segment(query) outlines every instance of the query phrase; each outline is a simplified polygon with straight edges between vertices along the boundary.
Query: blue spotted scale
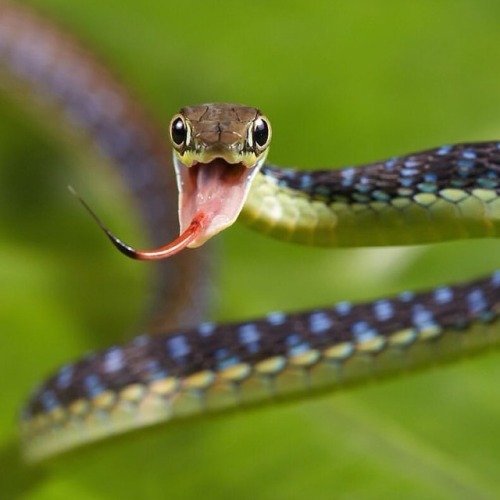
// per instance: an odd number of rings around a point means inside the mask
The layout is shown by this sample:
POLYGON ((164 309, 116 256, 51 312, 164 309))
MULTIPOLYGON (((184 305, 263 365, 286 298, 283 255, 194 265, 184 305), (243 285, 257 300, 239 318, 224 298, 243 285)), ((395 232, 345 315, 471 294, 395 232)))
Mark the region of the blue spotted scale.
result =
POLYGON ((38 388, 23 412, 23 432, 32 459, 52 454, 88 441, 159 421, 266 400, 271 401, 302 393, 310 394, 341 387, 375 377, 422 367, 428 364, 485 349, 499 341, 498 320, 500 309, 500 270, 487 277, 465 284, 437 288, 426 292, 401 294, 392 298, 357 304, 343 302, 324 309, 290 314, 275 312, 255 321, 207 327, 205 323, 198 327, 162 335, 144 335, 122 347, 116 346, 63 368, 38 388), (76 433, 74 429, 84 429, 85 433, 76 433))
POLYGON ((303 244, 343 247, 402 245, 430 243, 463 238, 485 238, 498 236, 500 229, 500 143, 484 142, 446 146, 357 167, 312 171, 303 171, 266 165, 255 181, 254 195, 249 197, 239 219, 247 225, 276 238, 303 244))

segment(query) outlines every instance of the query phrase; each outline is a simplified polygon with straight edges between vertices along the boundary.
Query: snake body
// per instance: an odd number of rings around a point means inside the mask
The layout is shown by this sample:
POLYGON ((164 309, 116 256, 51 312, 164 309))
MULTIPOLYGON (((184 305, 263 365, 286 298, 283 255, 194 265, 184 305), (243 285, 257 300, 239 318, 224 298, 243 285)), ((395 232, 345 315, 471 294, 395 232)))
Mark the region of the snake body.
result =
MULTIPOLYGON (((158 304, 168 304, 168 311, 156 315, 155 325, 175 328, 163 334, 155 328, 124 346, 115 346, 63 367, 35 389, 22 412, 21 431, 26 459, 36 461, 84 443, 134 428, 206 411, 272 400, 287 395, 303 395, 366 380, 378 375, 408 370, 442 359, 480 350, 498 342, 498 318, 500 311, 500 271, 471 282, 357 304, 344 302, 307 312, 289 314, 277 311, 257 320, 219 326, 209 323, 187 328, 179 327, 197 314, 199 279, 204 262, 192 251, 160 265, 158 304)), ((498 235, 500 155, 498 142, 447 146, 364 166, 308 172, 265 165, 255 177, 240 219, 263 232, 289 241, 326 246, 353 246, 424 243, 470 237, 489 237, 498 235)), ((174 190, 168 151, 160 134, 125 91, 91 56, 59 29, 33 13, 14 4, 0 2, 0 67, 7 85, 58 111, 60 117, 92 140, 122 174, 138 201, 155 242, 171 238, 174 190)))
POLYGON ((333 170, 303 171, 266 166, 256 179, 254 189, 243 210, 241 220, 267 234, 289 241, 313 245, 347 247, 422 244, 464 238, 498 237, 500 229, 500 143, 484 142, 443 146, 438 148, 393 158, 367 165, 333 170))
POLYGON ((117 346, 63 367, 37 390, 23 411, 21 428, 28 459, 37 460, 77 445, 133 428, 203 412, 263 401, 273 401, 286 395, 309 394, 322 389, 331 389, 355 382, 370 380, 375 376, 417 368, 423 365, 483 349, 499 342, 498 319, 500 311, 500 271, 486 278, 462 285, 440 287, 424 293, 405 292, 396 297, 353 305, 347 302, 338 303, 331 307, 293 314, 275 312, 255 321, 217 326, 206 322, 192 329, 174 331, 164 335, 138 337, 126 346, 117 346))

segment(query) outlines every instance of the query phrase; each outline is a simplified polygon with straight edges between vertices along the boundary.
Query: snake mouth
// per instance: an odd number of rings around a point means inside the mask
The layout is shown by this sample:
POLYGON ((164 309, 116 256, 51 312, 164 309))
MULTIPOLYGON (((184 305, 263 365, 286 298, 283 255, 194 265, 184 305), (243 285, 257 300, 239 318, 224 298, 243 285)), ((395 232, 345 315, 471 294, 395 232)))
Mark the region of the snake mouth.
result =
POLYGON ((179 208, 180 236, 168 244, 152 250, 138 250, 128 245, 115 236, 102 222, 85 201, 72 189, 73 194, 77 197, 116 248, 125 255, 131 258, 139 260, 158 260, 172 256, 186 248, 196 248, 221 231, 234 223, 241 211, 248 195, 252 181, 263 162, 263 158, 259 160, 251 167, 247 167, 241 162, 232 164, 221 158, 217 158, 207 163, 194 163, 191 167, 187 167, 175 158, 174 163, 179 193, 179 208))
POLYGON ((179 218, 181 235, 190 226, 193 220, 202 217, 204 221, 203 227, 194 240, 189 243, 188 247, 195 248, 200 246, 209 239, 235 222, 240 213, 245 202, 253 179, 259 168, 249 168, 240 163, 232 164, 221 158, 217 158, 207 163, 197 163, 190 167, 186 167, 179 161, 175 161, 175 166, 179 195, 179 218))

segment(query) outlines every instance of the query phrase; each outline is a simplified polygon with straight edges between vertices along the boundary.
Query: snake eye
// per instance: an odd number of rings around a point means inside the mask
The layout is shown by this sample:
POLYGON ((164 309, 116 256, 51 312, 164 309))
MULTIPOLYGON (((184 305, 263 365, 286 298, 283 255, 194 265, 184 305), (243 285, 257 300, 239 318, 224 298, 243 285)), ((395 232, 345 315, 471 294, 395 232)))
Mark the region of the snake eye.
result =
POLYGON ((171 138, 175 146, 182 146, 186 142, 188 134, 187 126, 185 120, 181 116, 177 116, 172 120, 170 128, 171 138))
POLYGON ((264 149, 268 145, 270 138, 271 133, 270 128, 269 122, 264 117, 259 117, 254 121, 252 130, 254 143, 258 146, 259 149, 264 149))

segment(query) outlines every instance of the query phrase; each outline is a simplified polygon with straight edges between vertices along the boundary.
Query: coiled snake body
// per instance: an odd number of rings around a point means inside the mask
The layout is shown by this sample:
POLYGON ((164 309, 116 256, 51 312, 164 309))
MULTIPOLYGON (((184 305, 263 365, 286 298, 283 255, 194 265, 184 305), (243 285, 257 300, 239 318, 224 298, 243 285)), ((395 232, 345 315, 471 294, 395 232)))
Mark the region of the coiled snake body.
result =
MULTIPOLYGON (((339 303, 327 308, 292 314, 274 312, 258 320, 226 325, 203 323, 194 328, 179 328, 201 302, 197 277, 204 265, 199 252, 185 252, 159 265, 158 304, 169 304, 168 314, 157 312, 151 333, 63 367, 38 387, 23 410, 21 429, 26 458, 35 461, 84 443, 133 428, 196 413, 280 397, 284 394, 304 394, 415 367, 433 361, 438 354, 444 358, 478 350, 496 341, 500 294, 500 272, 466 283, 359 304, 339 303), (174 327, 166 333, 156 331, 174 327)), ((171 122, 171 139, 175 148, 174 162, 181 194, 180 228, 197 234, 184 244, 196 247, 241 216, 240 220, 272 236, 301 243, 326 246, 367 246, 425 243, 460 238, 497 236, 500 217, 500 143, 490 142, 448 146, 348 169, 305 172, 266 165, 265 160, 271 132, 267 119, 255 108, 220 104, 184 108, 171 122), (197 219, 195 230, 189 224, 197 219)), ((155 244, 174 238, 174 177, 164 140, 119 84, 68 37, 26 9, 0 2, 0 68, 7 84, 37 90, 37 96, 89 136, 121 171, 137 198, 155 244)), ((131 249, 113 240, 130 255, 142 258, 153 254, 131 249)))

